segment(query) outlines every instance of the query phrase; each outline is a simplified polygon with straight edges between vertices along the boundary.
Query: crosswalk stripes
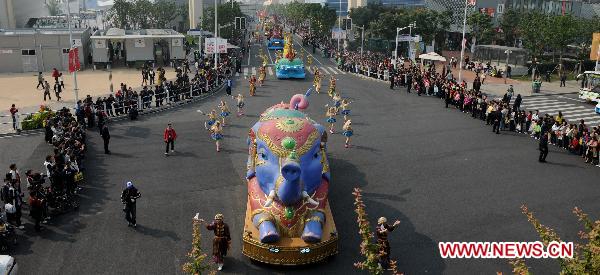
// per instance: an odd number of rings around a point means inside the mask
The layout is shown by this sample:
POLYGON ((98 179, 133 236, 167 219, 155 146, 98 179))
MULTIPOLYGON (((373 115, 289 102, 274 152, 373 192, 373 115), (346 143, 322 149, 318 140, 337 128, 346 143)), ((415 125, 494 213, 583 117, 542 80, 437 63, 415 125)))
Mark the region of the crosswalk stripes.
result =
POLYGON ((273 73, 273 68, 271 67, 267 67, 268 74, 271 76, 275 73, 273 73))
POLYGON ((256 75, 257 74, 256 71, 256 67, 252 67, 252 69, 251 67, 252 75, 256 75))
POLYGON ((595 113, 593 106, 583 106, 561 99, 569 99, 564 97, 557 100, 556 98, 543 96, 535 96, 531 97, 524 97, 522 104, 523 108, 529 111, 538 110, 542 115, 547 114, 554 116, 560 111, 568 122, 576 122, 582 119, 589 125, 598 125, 600 122, 600 115, 595 113))

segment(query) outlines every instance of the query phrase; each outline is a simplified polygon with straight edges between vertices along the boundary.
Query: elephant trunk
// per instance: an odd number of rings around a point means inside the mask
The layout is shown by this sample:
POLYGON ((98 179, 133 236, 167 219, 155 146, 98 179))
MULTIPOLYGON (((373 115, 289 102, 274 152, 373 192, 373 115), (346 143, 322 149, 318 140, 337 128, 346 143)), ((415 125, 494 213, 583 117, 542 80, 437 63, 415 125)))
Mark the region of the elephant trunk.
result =
POLYGON ((283 179, 281 183, 277 188, 277 196, 281 201, 284 205, 289 206, 294 204, 298 202, 303 196, 303 190, 302 185, 300 180, 301 176, 301 168, 298 162, 294 161, 288 161, 281 167, 281 175, 283 179))

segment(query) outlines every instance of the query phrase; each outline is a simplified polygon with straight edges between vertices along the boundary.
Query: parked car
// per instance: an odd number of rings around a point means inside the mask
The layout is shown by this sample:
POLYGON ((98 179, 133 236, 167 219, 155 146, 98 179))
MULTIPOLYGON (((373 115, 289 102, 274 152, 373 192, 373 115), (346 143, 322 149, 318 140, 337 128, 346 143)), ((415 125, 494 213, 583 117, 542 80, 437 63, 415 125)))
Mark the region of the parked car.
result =
POLYGON ((14 257, 7 255, 0 255, 0 274, 9 275, 17 275, 18 273, 18 265, 14 257))

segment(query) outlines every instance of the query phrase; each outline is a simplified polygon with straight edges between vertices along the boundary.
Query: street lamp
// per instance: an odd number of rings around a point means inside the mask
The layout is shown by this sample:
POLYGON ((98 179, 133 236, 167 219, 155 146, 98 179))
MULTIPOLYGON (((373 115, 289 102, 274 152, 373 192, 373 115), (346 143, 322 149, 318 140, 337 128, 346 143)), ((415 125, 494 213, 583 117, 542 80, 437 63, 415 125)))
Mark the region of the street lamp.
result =
MULTIPOLYGON (((217 19, 218 13, 218 9, 217 0, 215 0, 214 3, 214 19, 215 17, 214 26, 214 35, 215 41, 214 64, 214 68, 216 72, 218 67, 218 65, 217 67, 218 55, 218 35, 217 37, 218 27, 217 19)), ((217 77, 217 81, 218 83, 218 79, 217 77)))
POLYGON ((356 28, 360 28, 361 30, 361 49, 360 54, 361 60, 363 56, 364 40, 364 32, 365 28, 363 24, 362 26, 356 26, 356 28))
POLYGON ((416 28, 416 21, 412 21, 414 22, 408 25, 410 26, 403 27, 401 28, 397 27, 396 31, 395 46, 395 50, 394 55, 395 61, 394 68, 397 68, 397 64, 398 58, 397 59, 398 41, 399 32, 407 28, 409 28, 409 36, 412 37, 412 28, 416 28))
POLYGON ((477 1, 473 0, 465 0, 464 15, 463 23, 462 38, 461 44, 462 44, 461 50, 460 61, 459 78, 459 82, 462 82, 462 73, 463 63, 464 53, 466 45, 465 35, 466 31, 467 11, 469 5, 475 6, 477 1))
POLYGON ((506 84, 508 76, 509 56, 512 52, 512 50, 508 49, 505 51, 506 55, 506 60, 504 76, 505 76, 504 81, 505 85, 506 84))

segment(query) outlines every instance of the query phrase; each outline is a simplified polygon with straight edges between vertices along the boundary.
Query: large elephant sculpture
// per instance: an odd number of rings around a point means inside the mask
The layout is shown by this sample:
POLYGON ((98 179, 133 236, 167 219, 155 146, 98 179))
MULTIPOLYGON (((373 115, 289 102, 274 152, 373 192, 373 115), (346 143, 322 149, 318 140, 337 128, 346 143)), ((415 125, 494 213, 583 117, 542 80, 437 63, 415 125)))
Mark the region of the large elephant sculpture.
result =
POLYGON ((283 238, 300 238, 307 243, 319 243, 323 237, 323 229, 326 222, 326 211, 328 200, 328 192, 330 177, 328 160, 326 154, 326 144, 327 136, 325 128, 309 118, 301 110, 308 107, 308 101, 304 95, 296 95, 287 103, 280 103, 269 108, 260 116, 259 120, 251 129, 248 136, 249 156, 247 164, 248 202, 252 224, 258 229, 260 242, 267 244, 274 243, 283 238))

